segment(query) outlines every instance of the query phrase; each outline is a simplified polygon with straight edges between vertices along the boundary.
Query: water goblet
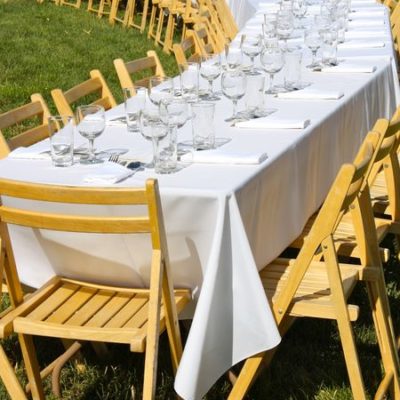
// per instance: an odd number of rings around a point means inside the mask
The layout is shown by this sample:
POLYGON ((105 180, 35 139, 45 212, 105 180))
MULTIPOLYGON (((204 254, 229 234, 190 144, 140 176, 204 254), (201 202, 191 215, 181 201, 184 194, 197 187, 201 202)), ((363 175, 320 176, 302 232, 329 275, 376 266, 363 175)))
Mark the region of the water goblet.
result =
POLYGON ((149 82, 149 98, 151 102, 158 106, 163 99, 168 99, 174 97, 174 88, 173 79, 169 77, 152 77, 149 82))
POLYGON ((278 38, 279 38, 284 41, 285 49, 287 48, 287 41, 290 37, 294 29, 293 15, 291 11, 287 10, 282 11, 282 9, 279 13, 278 11, 277 20, 276 31, 278 38))
POLYGON ((275 94, 276 90, 273 85, 274 75, 282 69, 284 65, 284 55, 281 49, 277 40, 270 40, 264 48, 261 54, 260 58, 263 68, 269 75, 269 86, 265 93, 268 94, 275 94))
POLYGON ((235 122, 243 120, 237 112, 237 104, 239 99, 245 95, 246 87, 246 76, 244 72, 240 70, 230 70, 222 72, 221 81, 222 93, 233 102, 233 113, 231 117, 224 120, 227 122, 235 122))
POLYGON ((89 140, 89 151, 87 157, 81 157, 80 163, 85 164, 95 164, 104 162, 104 160, 96 157, 94 150, 94 140, 103 133, 105 126, 105 112, 103 106, 93 105, 82 105, 77 108, 76 113, 76 120, 78 132, 85 138, 89 140))
POLYGON ((206 80, 207 80, 209 86, 207 95, 203 97, 207 100, 220 100, 220 98, 213 90, 213 81, 219 77, 221 73, 221 58, 219 54, 214 55, 206 55, 201 58, 200 69, 200 76, 206 80))
POLYGON ((247 74, 257 74, 257 72, 254 65, 254 60, 261 52, 262 46, 261 35, 242 35, 242 50, 244 54, 250 58, 251 63, 250 70, 247 74))
POLYGON ((311 64, 307 65, 307 68, 311 68, 312 69, 320 66, 319 65, 319 64, 316 60, 316 55, 318 50, 321 46, 322 42, 321 34, 319 30, 315 27, 305 31, 304 41, 306 46, 311 50, 312 54, 312 59, 311 64))
POLYGON ((293 5, 293 14, 299 22, 298 21, 298 26, 301 30, 304 27, 302 21, 305 16, 307 12, 307 5, 306 0, 294 0, 293 5))
POLYGON ((198 100, 199 80, 199 64, 195 62, 189 62, 184 65, 178 65, 180 73, 181 95, 189 102, 195 102, 198 100))

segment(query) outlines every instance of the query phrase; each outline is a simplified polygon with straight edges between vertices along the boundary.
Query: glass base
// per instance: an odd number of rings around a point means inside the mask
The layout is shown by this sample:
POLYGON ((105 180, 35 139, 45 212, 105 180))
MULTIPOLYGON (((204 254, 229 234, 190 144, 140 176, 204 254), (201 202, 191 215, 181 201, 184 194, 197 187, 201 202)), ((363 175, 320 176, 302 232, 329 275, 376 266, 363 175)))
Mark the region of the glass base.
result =
POLYGON ((80 160, 80 164, 89 165, 93 164, 97 164, 104 163, 104 159, 93 157, 95 158, 89 158, 81 157, 80 160))
POLYGON ((205 93, 198 96, 202 99, 200 100, 216 101, 221 100, 221 97, 214 93, 205 93))

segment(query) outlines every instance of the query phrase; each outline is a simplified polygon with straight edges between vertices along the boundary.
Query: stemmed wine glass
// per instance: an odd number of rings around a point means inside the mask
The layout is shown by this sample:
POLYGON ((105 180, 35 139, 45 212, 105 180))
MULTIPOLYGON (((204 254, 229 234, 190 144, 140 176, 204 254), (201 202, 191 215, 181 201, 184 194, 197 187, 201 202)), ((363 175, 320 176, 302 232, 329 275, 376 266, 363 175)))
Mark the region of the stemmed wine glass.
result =
POLYGON ((149 97, 150 101, 154 103, 155 105, 159 106, 161 100, 173 98, 174 94, 174 88, 173 79, 169 77, 152 77, 149 82, 149 97))
POLYGON ((261 54, 260 58, 263 68, 269 75, 269 86, 265 93, 270 94, 276 94, 273 83, 274 75, 282 69, 284 65, 284 54, 280 48, 277 40, 272 40, 267 42, 261 54))
POLYGON ((316 55, 318 50, 321 46, 322 42, 321 34, 319 30, 315 27, 305 31, 304 41, 306 46, 311 50, 312 54, 312 60, 311 64, 307 65, 307 68, 315 68, 319 66, 319 64, 316 60, 316 55))
POLYGON ((276 32, 278 37, 284 41, 284 47, 286 50, 287 46, 287 41, 290 37, 294 29, 293 19, 293 15, 291 10, 280 10, 282 11, 278 12, 276 26, 276 32))
POLYGON ((298 19, 299 23, 299 28, 304 28, 302 21, 302 20, 305 16, 307 12, 307 5, 306 0, 294 0, 293 2, 293 6, 292 11, 295 17, 298 19))
POLYGON ((77 128, 80 134, 89 141, 89 151, 87 157, 81 157, 80 163, 85 164, 95 164, 104 162, 104 160, 96 157, 94 150, 94 140, 103 133, 105 126, 105 111, 102 106, 94 105, 82 105, 77 108, 76 113, 76 118, 77 128))
POLYGON ((241 121, 243 118, 240 117, 237 111, 237 104, 239 99, 245 95, 247 78, 243 71, 236 69, 238 70, 230 70, 222 72, 221 81, 221 85, 223 94, 231 100, 233 104, 233 113, 231 117, 224 120, 227 122, 234 122, 241 121))
POLYGON ((204 98, 207 100, 220 100, 220 98, 213 90, 213 81, 219 77, 221 73, 221 58, 219 53, 215 55, 206 55, 201 58, 200 69, 200 76, 208 81, 208 86, 209 86, 207 95, 204 98))
POLYGON ((252 75, 257 74, 257 72, 254 65, 254 59, 261 53, 262 45, 261 35, 242 35, 242 50, 245 55, 249 57, 251 61, 251 65, 250 70, 248 73, 252 75))

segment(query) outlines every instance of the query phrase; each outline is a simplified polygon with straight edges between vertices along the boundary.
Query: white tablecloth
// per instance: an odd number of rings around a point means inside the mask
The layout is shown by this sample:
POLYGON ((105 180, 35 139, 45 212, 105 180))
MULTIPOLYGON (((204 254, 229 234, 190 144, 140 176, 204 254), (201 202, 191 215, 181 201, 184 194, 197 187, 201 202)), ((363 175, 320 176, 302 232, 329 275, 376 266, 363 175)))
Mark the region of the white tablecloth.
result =
MULTIPOLYGON (((192 288, 197 305, 175 384, 176 390, 185 399, 199 399, 225 370, 247 356, 275 347, 280 339, 259 279, 257 271, 277 256, 301 231, 307 219, 321 203, 341 163, 352 160, 367 131, 379 117, 390 117, 396 107, 397 84, 394 80, 395 66, 392 60, 392 47, 386 46, 376 54, 372 51, 354 50, 351 55, 362 54, 365 62, 372 63, 377 67, 374 73, 337 74, 337 79, 330 74, 304 71, 303 80, 312 82, 316 89, 341 91, 345 94, 340 100, 298 100, 267 98, 267 105, 278 109, 275 118, 308 118, 312 122, 305 130, 253 130, 231 127, 224 119, 232 106, 225 98, 215 104, 217 109, 215 124, 218 141, 230 139, 221 149, 268 153, 268 159, 259 165, 225 165, 195 164, 184 166, 178 173, 158 176, 175 285, 192 288)), ((67 236, 56 233, 36 232, 15 228, 12 232, 19 271, 23 282, 37 287, 55 273, 118 284, 132 283, 146 285, 149 278, 144 259, 133 250, 142 246, 133 238, 111 238, 95 245, 91 238, 67 236)), ((83 177, 97 167, 76 165, 70 168, 54 168, 49 160, 20 160, 8 158, 0 161, 0 176, 40 182, 84 185, 83 177)), ((95 142, 98 149, 129 148, 132 156, 150 155, 152 146, 137 134, 127 133, 124 127, 110 126, 95 142)), ((141 186, 147 177, 155 176, 153 169, 138 172, 119 186, 141 186)), ((191 126, 189 122, 179 132, 179 142, 191 141, 191 126)), ((121 106, 110 113, 120 115, 122 111, 121 106)), ((43 141, 44 150, 49 145, 43 141)))

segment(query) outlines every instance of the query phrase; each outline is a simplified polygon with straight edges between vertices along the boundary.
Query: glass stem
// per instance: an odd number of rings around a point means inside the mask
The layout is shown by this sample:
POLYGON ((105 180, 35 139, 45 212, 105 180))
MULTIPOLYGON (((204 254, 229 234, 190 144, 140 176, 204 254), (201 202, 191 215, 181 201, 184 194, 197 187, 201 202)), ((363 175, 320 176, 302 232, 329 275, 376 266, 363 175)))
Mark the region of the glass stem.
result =
POLYGON ((269 92, 272 93, 273 91, 273 87, 274 73, 270 73, 269 76, 270 80, 269 78, 269 92))
POLYGON ((94 149, 94 139, 88 139, 89 143, 89 160, 93 160, 95 158, 94 149))
POLYGON ((316 61, 316 58, 317 50, 313 50, 312 53, 312 65, 315 65, 316 61))
POLYGON ((213 97, 213 80, 208 80, 209 90, 210 96, 213 97))
POLYGON ((251 67, 250 71, 253 73, 255 68, 254 65, 254 58, 255 58, 253 55, 251 58, 250 56, 251 63, 251 67))
POLYGON ((233 106, 233 118, 236 118, 237 111, 237 107, 238 99, 234 99, 232 100, 233 106))

